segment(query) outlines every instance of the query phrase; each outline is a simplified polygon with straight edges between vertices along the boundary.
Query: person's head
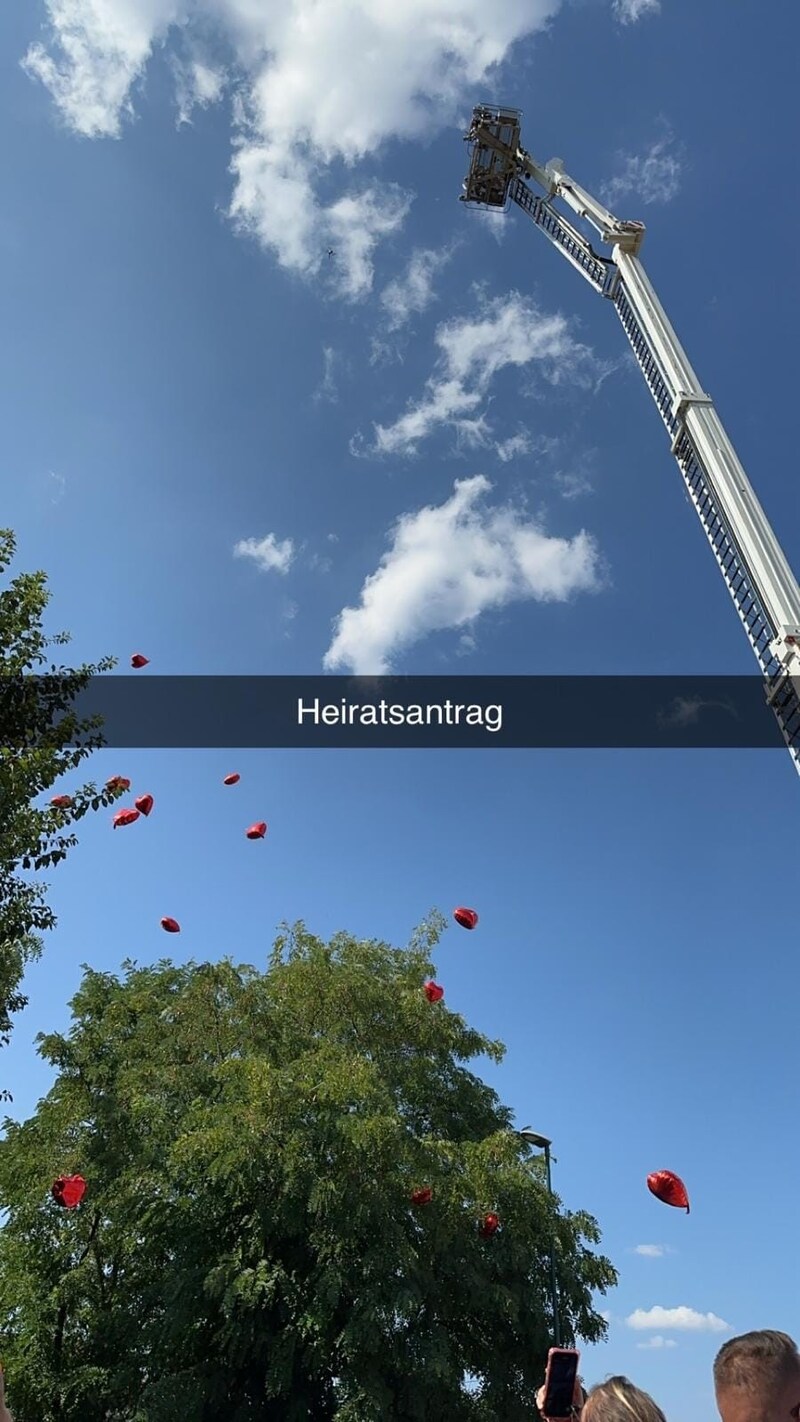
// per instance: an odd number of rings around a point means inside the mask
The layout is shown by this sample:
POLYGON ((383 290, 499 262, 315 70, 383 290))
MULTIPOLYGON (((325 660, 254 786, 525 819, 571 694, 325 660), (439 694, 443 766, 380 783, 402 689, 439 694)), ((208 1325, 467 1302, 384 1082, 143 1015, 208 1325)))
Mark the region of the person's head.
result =
POLYGON ((797 1346, 789 1336, 781 1332, 766 1330, 746 1334, 729 1340, 720 1350, 714 1363, 714 1384, 718 1410, 723 1422, 797 1422, 800 1417, 800 1357, 797 1346))
POLYGON ((625 1377, 617 1376, 595 1386, 589 1392, 581 1416, 581 1422, 666 1422, 664 1414, 650 1396, 636 1387, 625 1377))

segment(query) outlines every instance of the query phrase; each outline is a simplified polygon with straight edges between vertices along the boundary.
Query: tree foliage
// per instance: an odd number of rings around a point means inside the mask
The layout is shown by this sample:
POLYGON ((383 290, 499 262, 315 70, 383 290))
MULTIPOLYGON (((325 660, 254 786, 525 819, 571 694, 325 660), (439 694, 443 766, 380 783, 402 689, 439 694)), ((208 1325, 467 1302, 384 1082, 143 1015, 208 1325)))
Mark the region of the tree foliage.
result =
MULTIPOLYGON (((89 812, 112 803, 122 791, 96 788, 91 782, 70 790, 71 805, 64 808, 36 805, 35 800, 68 772, 75 770, 103 741, 97 718, 79 718, 73 706, 93 675, 113 669, 113 658, 72 670, 49 663, 48 648, 68 644, 68 633, 47 637, 41 623, 50 598, 44 572, 21 574, 0 591, 0 1046, 9 1044, 13 1017, 27 1002, 20 989, 26 965, 41 953, 43 933, 53 928, 56 920, 46 901, 46 886, 34 876, 57 865, 78 842, 70 828, 89 812)), ((0 575, 6 572, 17 550, 12 532, 0 530, 0 575)))
POLYGON ((0 1153, 0 1207, 10 1212, 0 1238, 0 1326, 12 1407, 19 1422, 170 1422, 174 1419, 380 1422, 387 1417, 474 1422, 529 1420, 552 1336, 548 1282, 549 1246, 555 1235, 563 1331, 567 1338, 597 1341, 606 1331, 592 1299, 617 1281, 612 1264, 592 1249, 600 1235, 590 1215, 565 1211, 547 1190, 540 1161, 513 1131, 510 1112, 467 1064, 482 1056, 500 1062, 505 1050, 421 992, 444 921, 435 914, 404 950, 339 934, 326 944, 297 926, 278 936, 267 972, 231 963, 123 967, 122 977, 85 970, 69 1034, 40 1037, 38 1050, 57 1071, 56 1082, 29 1122, 8 1122, 0 1153), (79 1171, 89 1183, 82 1206, 61 1212, 48 1195, 53 1176, 79 1171), (488 1210, 501 1216, 501 1233, 484 1241, 477 1228, 488 1210), (427 1184, 433 1201, 415 1209, 409 1195, 427 1184))

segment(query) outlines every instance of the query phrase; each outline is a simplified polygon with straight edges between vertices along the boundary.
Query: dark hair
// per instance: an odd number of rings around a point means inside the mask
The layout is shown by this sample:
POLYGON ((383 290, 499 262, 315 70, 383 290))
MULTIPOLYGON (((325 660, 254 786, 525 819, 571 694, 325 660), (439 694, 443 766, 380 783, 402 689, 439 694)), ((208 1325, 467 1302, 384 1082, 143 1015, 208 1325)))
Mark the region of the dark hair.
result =
POLYGON ((587 1422, 666 1422, 665 1416, 650 1395, 637 1388, 625 1376, 616 1376, 592 1388, 588 1395, 586 1405, 590 1408, 587 1422))
POLYGON ((789 1379, 793 1371, 800 1369, 800 1355, 793 1339, 783 1332, 764 1330, 750 1332, 732 1339, 725 1343, 717 1355, 714 1365, 714 1382, 717 1393, 732 1390, 755 1392, 768 1387, 780 1386, 789 1379))

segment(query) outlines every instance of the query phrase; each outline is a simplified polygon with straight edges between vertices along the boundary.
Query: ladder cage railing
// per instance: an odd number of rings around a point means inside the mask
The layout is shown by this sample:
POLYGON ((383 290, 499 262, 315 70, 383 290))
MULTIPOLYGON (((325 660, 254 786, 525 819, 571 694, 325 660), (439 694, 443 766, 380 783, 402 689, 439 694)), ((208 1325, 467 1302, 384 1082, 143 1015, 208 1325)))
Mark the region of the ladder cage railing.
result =
POLYGON ((671 390, 656 356, 631 304, 622 274, 614 261, 597 255, 586 238, 552 206, 552 197, 536 195, 518 175, 509 182, 507 194, 566 256, 598 293, 611 300, 671 441, 671 446, 689 497, 697 513, 766 683, 767 698, 796 769, 800 774, 800 683, 787 674, 774 649, 777 633, 760 600, 742 549, 719 506, 711 479, 682 419, 675 415, 671 390))

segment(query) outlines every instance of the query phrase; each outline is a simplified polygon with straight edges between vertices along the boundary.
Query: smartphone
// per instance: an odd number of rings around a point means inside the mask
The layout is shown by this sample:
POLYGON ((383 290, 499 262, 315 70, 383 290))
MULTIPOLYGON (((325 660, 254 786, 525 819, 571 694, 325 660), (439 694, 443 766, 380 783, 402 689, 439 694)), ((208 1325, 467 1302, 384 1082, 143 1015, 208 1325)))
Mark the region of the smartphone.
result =
POLYGON ((553 1348, 549 1350, 545 1380, 545 1393, 542 1411, 543 1416, 556 1422, 565 1422, 572 1417, 573 1400, 580 1356, 578 1351, 573 1349, 553 1348))

